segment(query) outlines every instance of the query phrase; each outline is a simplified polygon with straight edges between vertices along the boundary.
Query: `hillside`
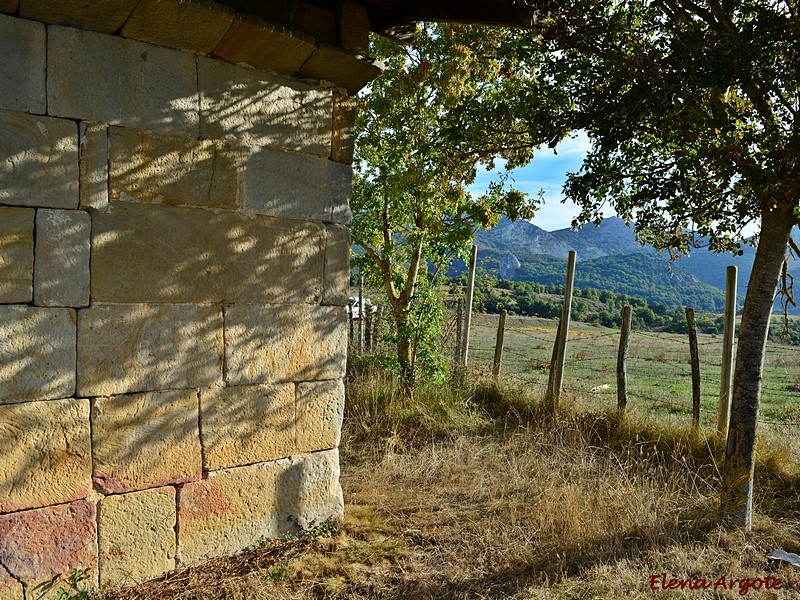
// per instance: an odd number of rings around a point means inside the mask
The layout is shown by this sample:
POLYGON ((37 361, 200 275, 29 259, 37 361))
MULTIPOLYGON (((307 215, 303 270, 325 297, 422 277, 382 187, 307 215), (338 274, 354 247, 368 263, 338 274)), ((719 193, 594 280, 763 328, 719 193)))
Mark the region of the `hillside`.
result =
MULTIPOLYGON (((642 246, 636 239, 632 227, 617 217, 604 219, 600 226, 586 225, 577 230, 565 229, 548 232, 527 221, 512 222, 504 217, 497 227, 477 234, 480 268, 500 278, 516 281, 532 281, 545 284, 563 283, 568 251, 577 250, 576 286, 610 290, 664 303, 670 306, 692 306, 699 310, 720 311, 724 302, 724 290, 727 265, 735 265, 738 269, 738 303, 742 306, 756 250, 749 246, 743 246, 741 255, 735 256, 729 253, 717 254, 702 248, 695 249, 691 254, 673 261, 649 245, 642 246)), ((454 263, 448 273, 456 275, 464 271, 464 263, 454 263)), ((792 261, 789 272, 800 272, 796 261, 792 261)), ((800 314, 796 308, 791 311, 800 314)))

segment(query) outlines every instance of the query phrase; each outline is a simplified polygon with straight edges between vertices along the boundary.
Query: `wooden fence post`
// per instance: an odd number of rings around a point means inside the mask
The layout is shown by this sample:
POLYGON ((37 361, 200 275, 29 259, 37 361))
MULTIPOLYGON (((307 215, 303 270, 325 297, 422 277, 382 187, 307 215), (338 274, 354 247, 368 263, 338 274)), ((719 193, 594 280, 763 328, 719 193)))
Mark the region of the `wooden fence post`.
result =
POLYGON ((628 347, 631 329, 632 313, 631 305, 625 305, 622 307, 621 320, 621 327, 620 338, 617 361, 617 385, 618 417, 623 418, 627 405, 627 375, 626 366, 628 347))
POLYGON ((564 293, 564 303, 552 355, 546 400, 547 409, 553 414, 557 411, 563 382, 563 376, 566 354, 566 349, 571 310, 576 258, 575 250, 569 250, 568 262, 564 293))
POLYGON ((357 346, 359 354, 363 353, 364 327, 364 313, 365 315, 364 306, 364 284, 363 277, 360 273, 359 278, 359 308, 358 331, 358 337, 357 346))
POLYGON ((717 428, 718 433, 724 441, 728 432, 733 373, 733 352, 735 333, 735 328, 737 285, 737 266, 728 266, 726 272, 726 288, 721 375, 717 428))
POLYGON ((504 339, 504 333, 507 310, 501 309, 499 317, 497 335, 494 357, 493 368, 493 377, 497 379, 500 372, 504 339))
POLYGON ((688 330, 690 350, 690 355, 692 378, 692 429, 695 433, 699 430, 700 418, 700 405, 701 395, 700 384, 701 380, 700 375, 699 354, 697 340, 697 332, 694 311, 691 307, 685 309, 688 330))
POLYGON ((456 322, 456 334, 455 355, 455 359, 454 361, 457 368, 460 368, 461 362, 461 357, 463 318, 463 307, 461 298, 457 301, 456 322))
POLYGON ((374 321, 373 316, 371 309, 363 311, 364 327, 364 348, 367 353, 372 352, 372 329, 374 326, 374 321))
POLYGON ((349 350, 352 352, 354 349, 354 322, 353 307, 349 305, 347 310, 348 314, 349 327, 348 332, 349 350))
POLYGON ((475 277, 477 258, 477 246, 473 244, 469 266, 469 273, 466 299, 464 317, 464 329, 462 339, 461 368, 466 369, 468 362, 469 341, 471 325, 471 317, 474 293, 475 277))
POLYGON ((374 317, 371 334, 371 348, 374 354, 379 351, 379 334, 384 311, 384 305, 378 305, 374 317))

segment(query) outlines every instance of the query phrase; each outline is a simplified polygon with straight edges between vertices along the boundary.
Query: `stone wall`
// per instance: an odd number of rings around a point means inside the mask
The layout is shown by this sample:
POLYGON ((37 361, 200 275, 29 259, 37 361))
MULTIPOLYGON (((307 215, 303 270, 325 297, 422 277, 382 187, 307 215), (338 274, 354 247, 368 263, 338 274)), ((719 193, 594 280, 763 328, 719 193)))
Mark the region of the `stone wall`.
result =
POLYGON ((214 555, 230 553, 291 528, 290 516, 306 524, 342 514, 337 447, 343 411, 353 111, 349 96, 380 71, 355 53, 364 51, 369 26, 357 2, 340 2, 337 14, 300 2, 276 4, 275 23, 268 23, 214 3, 194 0, 0 0, 0 77, 0 600, 54 599, 69 569, 85 569, 92 587, 134 583, 214 555))

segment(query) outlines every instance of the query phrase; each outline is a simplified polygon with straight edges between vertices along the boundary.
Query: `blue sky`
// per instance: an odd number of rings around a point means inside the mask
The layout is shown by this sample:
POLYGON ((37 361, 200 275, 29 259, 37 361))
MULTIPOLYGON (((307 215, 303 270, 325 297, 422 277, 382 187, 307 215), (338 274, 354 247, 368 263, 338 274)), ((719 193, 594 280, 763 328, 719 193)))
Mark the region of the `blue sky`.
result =
MULTIPOLYGON (((576 172, 580 167, 584 157, 591 145, 585 133, 579 133, 574 137, 559 144, 556 153, 546 148, 536 152, 534 159, 529 165, 513 171, 511 183, 514 187, 537 197, 540 190, 544 190, 545 203, 539 210, 532 222, 546 231, 552 231, 570 227, 572 219, 577 216, 579 211, 575 205, 569 201, 562 203, 564 196, 562 189, 568 172, 576 172)), ((495 176, 492 172, 481 171, 470 189, 475 194, 484 193, 495 176)), ((744 235, 748 236, 756 234, 760 228, 758 222, 753 222, 744 229, 744 235)), ((604 217, 613 216, 612 208, 607 208, 604 217)))
MULTIPOLYGON (((512 186, 535 197, 543 188, 545 203, 538 212, 532 222, 538 226, 548 231, 570 227, 572 219, 577 216, 578 210, 572 202, 560 203, 563 198, 562 188, 568 172, 578 170, 589 147, 589 141, 585 134, 579 134, 575 138, 566 140, 557 146, 557 154, 547 148, 536 152, 534 160, 528 165, 512 172, 512 186)), ((483 193, 493 179, 493 173, 482 171, 470 189, 476 194, 483 193)))

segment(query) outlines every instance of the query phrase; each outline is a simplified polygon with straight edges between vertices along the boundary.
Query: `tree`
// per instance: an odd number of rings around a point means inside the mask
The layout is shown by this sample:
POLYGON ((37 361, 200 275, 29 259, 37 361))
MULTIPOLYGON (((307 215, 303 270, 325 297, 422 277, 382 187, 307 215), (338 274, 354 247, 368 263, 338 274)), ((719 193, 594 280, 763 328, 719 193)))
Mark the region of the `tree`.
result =
POLYGON ((352 235, 354 243, 365 251, 355 262, 366 276, 384 287, 396 326, 397 361, 405 382, 413 382, 419 324, 415 317, 426 305, 418 293, 421 284, 431 291, 430 279, 437 267, 463 254, 476 229, 493 225, 502 213, 513 219, 532 217, 535 201, 498 181, 486 194, 476 198, 467 188, 474 180, 481 165, 492 170, 496 159, 503 159, 510 168, 528 161, 534 144, 519 142, 532 129, 514 120, 512 112, 497 110, 508 93, 507 85, 521 80, 508 70, 510 64, 490 56, 506 32, 447 25, 421 25, 408 47, 380 37, 373 42, 373 54, 387 63, 388 72, 372 84, 370 92, 361 98, 357 123, 352 235), (469 113, 464 110, 466 104, 480 108, 469 113))
MULTIPOLYGON (((800 132, 797 119, 800 108, 800 25, 797 0, 566 0, 554 4, 541 22, 541 36, 519 35, 504 51, 528 56, 540 86, 569 95, 571 108, 560 118, 566 128, 586 130, 592 145, 579 172, 569 176, 564 192, 582 207, 579 223, 599 219, 605 204, 610 203, 624 219, 635 222, 640 239, 677 253, 690 251, 694 234, 709 237, 714 250, 735 250, 748 223, 761 221, 756 255, 744 305, 735 370, 730 425, 722 476, 721 507, 725 519, 749 529, 751 525, 754 449, 764 353, 771 313, 792 226, 798 223, 800 200, 800 132)), ((542 90, 531 90, 531 95, 542 96, 542 90)))

